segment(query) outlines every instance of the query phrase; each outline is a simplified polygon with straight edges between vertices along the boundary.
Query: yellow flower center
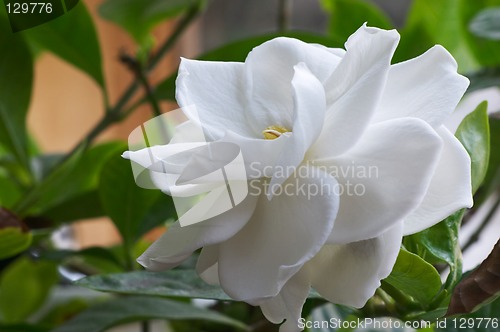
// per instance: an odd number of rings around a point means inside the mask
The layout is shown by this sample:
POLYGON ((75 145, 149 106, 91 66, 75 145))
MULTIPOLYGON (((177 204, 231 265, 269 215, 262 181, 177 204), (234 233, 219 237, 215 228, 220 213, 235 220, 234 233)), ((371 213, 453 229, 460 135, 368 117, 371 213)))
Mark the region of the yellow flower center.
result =
POLYGON ((281 126, 275 125, 267 127, 264 131, 263 129, 262 133, 265 139, 271 140, 275 139, 279 137, 284 133, 290 132, 291 131, 281 126))

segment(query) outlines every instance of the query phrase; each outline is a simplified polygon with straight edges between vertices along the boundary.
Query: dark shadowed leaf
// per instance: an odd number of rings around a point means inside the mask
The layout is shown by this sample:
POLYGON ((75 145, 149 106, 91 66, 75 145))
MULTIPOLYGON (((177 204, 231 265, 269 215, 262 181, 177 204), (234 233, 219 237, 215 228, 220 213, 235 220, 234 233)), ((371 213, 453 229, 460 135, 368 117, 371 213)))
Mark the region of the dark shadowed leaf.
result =
POLYGON ((94 24, 84 2, 80 1, 73 9, 60 17, 54 20, 30 29, 21 32, 28 40, 39 48, 50 51, 64 60, 82 70, 92 77, 99 85, 104 86, 104 79, 101 64, 101 57, 100 48, 94 24))
POLYGON ((176 216, 174 206, 170 197, 162 193, 158 190, 151 190, 140 188, 135 182, 130 161, 122 158, 120 155, 112 155, 104 166, 101 173, 99 190, 102 206, 106 213, 112 220, 121 234, 125 242, 129 248, 145 233, 155 227, 176 216))
POLYGON ((26 117, 31 95, 33 70, 32 57, 23 37, 18 34, 11 33, 9 24, 1 12, 0 14, 0 114, 0 145, 2 145, 16 157, 18 163, 27 170, 29 169, 28 150, 28 142, 25 125, 26 117))
POLYGON ((62 223, 94 218, 104 216, 105 214, 102 208, 100 198, 97 190, 87 191, 83 193, 64 201, 60 204, 58 204, 43 212, 43 217, 56 223, 62 223))
POLYGON ((188 304, 167 299, 151 297, 131 296, 129 297, 122 297, 93 306, 67 323, 52 332, 97 332, 104 331, 108 328, 126 323, 151 319, 182 320, 206 320, 225 325, 243 329, 247 327, 242 323, 216 312, 192 306, 188 304))
POLYGON ((115 142, 109 142, 94 147, 86 151, 80 150, 67 160, 42 181, 35 189, 24 196, 22 201, 16 208, 21 210, 26 214, 39 215, 50 209, 69 201, 82 194, 96 189, 99 181, 99 174, 104 163, 108 159, 110 155, 120 155, 126 148, 125 143, 115 142))

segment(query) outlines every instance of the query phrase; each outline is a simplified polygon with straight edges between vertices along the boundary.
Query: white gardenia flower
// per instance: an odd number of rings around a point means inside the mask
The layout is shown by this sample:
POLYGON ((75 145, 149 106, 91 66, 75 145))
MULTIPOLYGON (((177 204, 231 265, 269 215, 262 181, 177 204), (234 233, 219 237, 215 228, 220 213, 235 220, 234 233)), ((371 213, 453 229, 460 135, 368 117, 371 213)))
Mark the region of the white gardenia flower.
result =
MULTIPOLYGON (((235 208, 198 224, 182 227, 177 222, 137 260, 149 270, 161 270, 175 267, 199 248, 203 247, 196 270, 206 282, 219 284, 231 298, 260 306, 266 317, 273 323, 285 322, 280 331, 297 331, 302 307, 311 287, 331 302, 361 308, 393 268, 404 235, 415 233, 435 224, 457 210, 472 205, 470 170, 470 159, 462 144, 442 125, 455 108, 468 86, 468 80, 457 73, 457 63, 442 46, 435 46, 419 57, 391 66, 391 59, 399 40, 398 32, 362 26, 345 44, 346 49, 332 49, 287 38, 276 38, 255 48, 243 63, 197 61, 182 59, 177 82, 177 101, 181 107, 196 105, 198 117, 186 112, 189 119, 174 141, 182 144, 197 141, 189 135, 189 127, 201 126, 208 141, 232 142, 241 148, 253 191, 235 208), (298 191, 291 195, 282 190, 291 183, 293 187, 326 188, 320 195, 298 191), (256 196, 255 189, 267 189, 256 196), (349 185, 359 192, 348 192, 349 185), (366 170, 375 170, 373 174, 366 174, 366 170)), ((144 151, 128 152, 126 157, 138 163, 146 164, 144 151)), ((168 145, 151 148, 159 155, 168 150, 168 145)))

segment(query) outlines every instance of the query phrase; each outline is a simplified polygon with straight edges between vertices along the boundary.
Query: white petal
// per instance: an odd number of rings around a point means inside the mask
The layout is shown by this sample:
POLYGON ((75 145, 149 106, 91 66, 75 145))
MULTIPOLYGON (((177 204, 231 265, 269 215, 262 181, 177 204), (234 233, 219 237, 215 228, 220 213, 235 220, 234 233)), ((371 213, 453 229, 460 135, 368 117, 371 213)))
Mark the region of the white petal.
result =
POLYGON ((249 195, 243 202, 232 209, 211 219, 195 224, 183 227, 177 222, 168 228, 166 232, 143 253, 137 260, 142 265, 147 269, 153 271, 159 271, 168 269, 176 266, 189 256, 196 250, 201 247, 218 243, 225 241, 232 237, 243 228, 253 214, 257 200, 256 197, 249 195))
POLYGON ((405 235, 412 234, 432 226, 450 215, 461 208, 470 208, 473 203, 471 183, 471 162, 468 153, 456 137, 443 126, 437 129, 437 131, 444 143, 442 154, 428 190, 422 203, 415 211, 405 218, 405 226, 404 231, 405 235))
POLYGON ((227 129, 232 130, 246 136, 255 137, 256 133, 249 127, 245 112, 246 103, 245 94, 244 63, 201 61, 182 59, 176 84, 176 99, 189 118, 202 126, 208 139, 214 140, 222 137, 227 129))
POLYGON ((381 102, 373 121, 383 121, 389 119, 404 117, 417 117, 427 122, 434 127, 439 127, 453 111, 462 97, 469 84, 469 80, 457 73, 457 64, 453 57, 441 46, 438 44, 419 57, 392 66, 390 70, 386 88, 381 102))
POLYGON ((320 82, 324 82, 328 76, 332 73, 339 61, 339 57, 324 49, 295 39, 280 37, 267 42, 255 48, 248 56, 245 62, 249 87, 248 98, 252 112, 254 130, 259 132, 271 125, 279 125, 290 128, 292 123, 293 111, 293 91, 291 83, 295 75, 294 66, 303 62, 320 82))
POLYGON ((304 63, 294 66, 295 74, 292 80, 294 103, 294 109, 292 133, 282 150, 276 165, 276 172, 273 176, 270 185, 270 190, 268 196, 271 197, 273 192, 290 176, 296 166, 300 164, 304 158, 305 153, 318 136, 323 125, 325 110, 325 96, 323 87, 316 77, 310 72, 304 63))
POLYGON ((196 266, 196 270, 202 280, 203 279, 206 283, 213 285, 219 285, 220 283, 218 275, 218 257, 219 249, 218 245, 210 245, 203 248, 198 259, 196 266))
POLYGON ((380 280, 386 278, 390 273, 395 263, 402 240, 402 222, 399 222, 377 238, 340 245, 325 245, 321 251, 306 265, 310 272, 312 287, 322 296, 334 303, 362 308, 380 285, 380 280))
POLYGON ((279 332, 294 332, 303 330, 298 327, 298 322, 301 317, 302 308, 306 300, 310 290, 310 284, 308 272, 303 269, 291 277, 283 287, 278 295, 270 299, 264 301, 260 306, 265 317, 272 323, 278 324, 286 320, 280 327, 279 332))
POLYGON ((428 188, 438 162, 442 148, 442 140, 429 125, 423 121, 415 118, 406 118, 387 121, 370 126, 354 148, 331 161, 330 168, 336 175, 337 179, 343 190, 341 194, 339 211, 333 231, 329 240, 332 243, 347 243, 376 237, 401 220, 420 205, 428 188))
POLYGON ((351 36, 346 44, 347 51, 342 60, 325 85, 327 101, 327 110, 325 118, 325 124, 317 142, 310 153, 312 159, 338 155, 352 147, 359 138, 369 122, 380 100, 386 81, 391 59, 399 39, 399 35, 395 30, 387 31, 364 26, 351 36))
POLYGON ((287 141, 291 139, 291 135, 283 135, 273 140, 268 140, 260 138, 255 138, 245 137, 231 131, 227 131, 225 136, 221 140, 221 142, 228 142, 236 144, 240 147, 247 171, 247 177, 250 179, 255 179, 263 177, 272 177, 274 168, 277 162, 279 157, 287 143, 287 141))
POLYGON ((285 283, 310 259, 318 252, 330 233, 337 211, 338 198, 334 192, 337 184, 334 178, 328 176, 322 171, 309 166, 304 166, 311 176, 299 177, 291 177, 284 183, 282 195, 275 195, 270 202, 265 195, 261 195, 254 214, 251 219, 241 231, 233 237, 219 245, 219 277, 222 287, 226 293, 234 299, 257 304, 262 300, 277 295, 285 283), (323 191, 312 194, 312 187, 323 191))

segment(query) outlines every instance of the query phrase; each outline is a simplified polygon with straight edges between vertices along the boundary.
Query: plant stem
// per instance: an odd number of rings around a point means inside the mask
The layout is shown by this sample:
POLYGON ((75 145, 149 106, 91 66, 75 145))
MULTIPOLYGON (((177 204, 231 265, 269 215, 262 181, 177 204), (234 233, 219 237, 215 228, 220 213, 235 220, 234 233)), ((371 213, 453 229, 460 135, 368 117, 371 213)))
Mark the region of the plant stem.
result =
POLYGON ((150 322, 148 321, 142 321, 141 324, 141 332, 149 332, 150 330, 150 322))
POLYGON ((291 20, 292 10, 292 0, 278 0, 279 1, 278 14, 278 28, 279 32, 284 33, 289 29, 291 20))
POLYGON ((416 308, 416 304, 411 299, 411 298, 406 295, 396 288, 383 280, 381 282, 381 287, 384 292, 394 299, 395 303, 395 309, 399 311, 404 312, 416 308))

